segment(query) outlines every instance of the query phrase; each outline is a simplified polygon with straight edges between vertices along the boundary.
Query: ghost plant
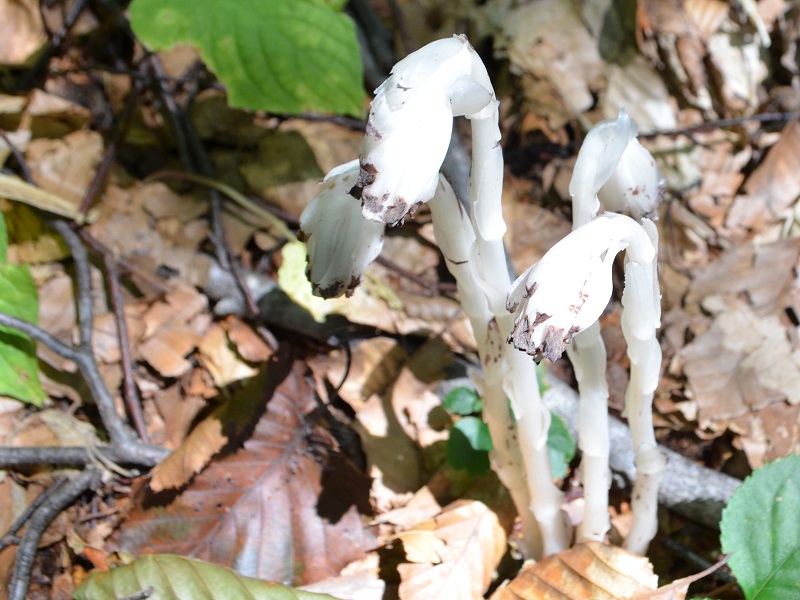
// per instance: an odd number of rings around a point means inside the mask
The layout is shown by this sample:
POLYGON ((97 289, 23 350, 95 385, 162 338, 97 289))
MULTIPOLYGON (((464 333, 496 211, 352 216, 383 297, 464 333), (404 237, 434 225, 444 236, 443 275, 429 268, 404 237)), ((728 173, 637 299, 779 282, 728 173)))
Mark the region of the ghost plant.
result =
POLYGON ((633 495, 634 524, 625 544, 628 549, 642 554, 655 533, 658 488, 665 461, 657 450, 652 425, 652 401, 659 375, 661 352, 655 334, 660 324, 660 298, 656 271, 657 229, 647 217, 654 215, 665 182, 651 155, 637 142, 635 125, 622 109, 617 119, 599 123, 588 134, 579 152, 570 186, 573 203, 573 232, 549 251, 542 260, 519 279, 509 295, 510 309, 515 309, 524 296, 510 341, 529 352, 556 359, 566 347, 575 370, 580 396, 578 431, 586 511, 577 531, 577 541, 603 540, 609 528, 608 507, 609 473, 606 356, 597 320, 611 295, 611 264, 618 251, 626 250, 622 327, 631 361, 631 376, 626 395, 626 412, 633 435, 636 454, 637 477, 633 495), (628 213, 633 219, 609 214, 595 218, 601 204, 607 209, 628 213))
MULTIPOLYGON (((483 373, 475 380, 485 401, 484 415, 493 441, 492 466, 511 494, 522 521, 521 549, 534 558, 566 548, 571 536, 561 510, 562 495, 551 479, 546 440, 550 416, 541 403, 534 362, 506 340, 536 356, 559 356, 576 331, 593 325, 611 294, 611 263, 616 252, 626 250, 632 284, 626 288, 623 305, 651 301, 657 292, 653 232, 626 216, 602 216, 560 243, 511 287, 502 240, 506 228, 501 209, 503 166, 498 119, 498 103, 484 65, 463 35, 429 44, 396 64, 389 78, 376 90, 356 171, 351 163, 327 175, 323 190, 301 217, 301 232, 309 244, 309 275, 316 294, 328 297, 349 292, 380 248, 384 226, 399 224, 422 204, 429 203, 436 240, 457 283, 461 302, 474 330, 483 373), (457 199, 448 183, 439 171, 450 141, 453 117, 464 116, 471 122, 473 151, 468 212, 457 199), (555 275, 579 261, 580 269, 562 288, 555 275), (333 258, 340 250, 346 253, 343 261, 333 258), (337 215, 337 222, 329 221, 327 215, 337 215), (361 213, 352 208, 359 200, 361 213)), ((655 307, 640 312, 632 311, 622 321, 650 365, 655 357, 650 332, 658 317, 655 307)), ((595 180, 606 183, 616 172, 630 140, 617 141, 612 166, 601 164, 601 174, 591 173, 592 183, 582 183, 581 194, 596 199, 595 180)), ((620 170, 616 180, 623 190, 628 184, 620 170)), ((586 206, 587 223, 598 209, 586 206)), ((652 378, 648 370, 644 387, 649 390, 652 378)))

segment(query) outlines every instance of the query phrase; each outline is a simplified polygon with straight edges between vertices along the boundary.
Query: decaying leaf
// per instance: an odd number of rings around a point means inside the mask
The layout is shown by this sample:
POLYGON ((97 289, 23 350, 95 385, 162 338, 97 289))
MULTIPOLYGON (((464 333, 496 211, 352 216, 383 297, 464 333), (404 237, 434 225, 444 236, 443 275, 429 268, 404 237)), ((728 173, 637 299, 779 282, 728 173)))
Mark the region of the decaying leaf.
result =
POLYGON ((467 600, 482 597, 492 580, 494 571, 506 550, 506 535, 496 515, 482 502, 461 500, 448 506, 432 520, 417 524, 414 528, 400 534, 408 559, 415 562, 398 565, 401 581, 399 593, 401 599, 427 599, 446 598, 467 600))
POLYGON ((0 64, 10 66, 20 66, 26 64, 31 59, 33 54, 45 44, 47 37, 38 2, 34 0, 23 0, 12 2, 3 2, 0 6, 0 39, 4 40, 0 47, 0 64))
POLYGON ((611 600, 627 598, 654 590, 657 586, 657 578, 654 574, 652 566, 647 559, 630 553, 620 548, 601 544, 597 542, 589 542, 546 558, 534 565, 526 568, 512 581, 491 596, 492 600, 538 600, 545 598, 556 600, 580 600, 588 598, 611 600))
POLYGON ((198 472, 207 465, 214 456, 227 445, 231 445, 239 441, 258 417, 273 390, 268 384, 271 375, 275 371, 280 371, 280 366, 274 362, 266 367, 240 390, 199 423, 172 454, 153 469, 149 486, 152 491, 157 493, 167 489, 177 489, 182 487, 198 472))
POLYGON ((132 553, 166 552, 192 556, 234 568, 241 574, 270 580, 299 583, 311 582, 338 574, 342 567, 361 556, 372 543, 371 535, 365 528, 360 515, 369 510, 368 500, 369 480, 347 463, 335 450, 329 437, 309 420, 316 405, 303 365, 298 362, 289 373, 289 365, 284 362, 282 368, 270 368, 263 399, 266 403, 266 412, 256 425, 254 432, 241 448, 213 462, 178 494, 152 494, 145 490, 115 540, 119 547, 132 553))

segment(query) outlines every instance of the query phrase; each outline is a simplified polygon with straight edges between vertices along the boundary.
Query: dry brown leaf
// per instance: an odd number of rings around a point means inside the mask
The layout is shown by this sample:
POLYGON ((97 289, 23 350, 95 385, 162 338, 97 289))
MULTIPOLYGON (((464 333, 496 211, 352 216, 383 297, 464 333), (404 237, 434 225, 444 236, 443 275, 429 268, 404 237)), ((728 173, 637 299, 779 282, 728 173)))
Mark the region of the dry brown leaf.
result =
POLYGON ((334 450, 332 438, 305 418, 317 406, 303 364, 297 363, 288 375, 288 361, 283 360, 265 379, 260 399, 266 404, 266 411, 256 425, 253 435, 236 451, 212 462, 179 494, 144 494, 137 502, 137 508, 129 515, 116 539, 119 547, 130 552, 166 552, 192 556, 231 567, 248 576, 300 584, 338 575, 342 567, 364 555, 364 551, 374 543, 360 516, 369 511, 367 478, 351 466, 334 450))
POLYGON ((491 600, 582 600, 588 598, 603 600, 623 599, 656 589, 658 580, 648 559, 630 553, 620 548, 595 542, 589 542, 546 558, 532 566, 527 567, 511 582, 491 595, 491 600))
POLYGON ((268 382, 272 371, 279 370, 279 366, 274 363, 262 369, 261 373, 225 402, 219 406, 196 426, 173 453, 153 469, 149 486, 152 491, 157 493, 167 489, 177 489, 183 487, 196 474, 205 467, 222 448, 240 440, 263 410, 265 389, 269 389, 268 382))
POLYGON ((34 181, 44 189, 74 203, 73 214, 83 198, 88 187, 94 179, 96 168, 102 156, 104 145, 102 136, 94 131, 82 129, 68 134, 58 139, 35 139, 31 141, 26 156, 34 181))
POLYGON ((411 547, 413 557, 418 560, 430 555, 431 561, 398 565, 401 580, 399 595, 401 599, 430 600, 443 598, 471 600, 482 597, 492 580, 494 571, 506 550, 506 535, 497 517, 487 506, 478 501, 460 500, 448 505, 434 520, 418 524, 413 531, 401 534, 405 548, 411 547))
MULTIPOLYGON (((175 449, 185 438, 198 415, 207 405, 206 399, 182 390, 182 386, 177 383, 154 394, 153 400, 160 416, 166 424, 166 441, 164 445, 170 449, 175 449)), ((197 369, 192 373, 199 375, 206 372, 201 369, 197 369)))
POLYGON ((345 598, 349 600, 383 600, 385 596, 386 584, 380 577, 380 561, 377 553, 372 552, 364 559, 352 563, 344 568, 338 577, 331 578, 305 586, 299 589, 320 594, 328 594, 336 598, 345 598))
POLYGON ((22 66, 27 64, 35 52, 45 44, 48 38, 41 16, 39 4, 36 0, 20 0, 12 2, 8 1, 0 3, 0 38, 3 42, 0 46, 0 64, 8 66, 22 66))
POLYGON ((604 64, 600 56, 596 42, 587 30, 575 5, 557 0, 547 0, 523 5, 506 16, 503 28, 507 39, 499 42, 511 61, 514 72, 531 74, 534 78, 549 83, 550 92, 543 97, 552 96, 559 100, 561 105, 550 103, 546 106, 537 106, 538 98, 528 95, 528 100, 533 103, 533 112, 547 115, 551 127, 555 129, 592 107, 595 101, 593 94, 599 86, 597 81, 602 75, 604 64), (556 109, 551 113, 542 113, 542 108, 556 109))
POLYGON ((800 239, 793 239, 775 243, 762 245, 748 244, 729 250, 695 275, 686 298, 686 304, 698 303, 704 298, 713 294, 740 295, 745 294, 755 309, 774 308, 792 280, 792 271, 800 256, 800 239))
POLYGON ((237 317, 230 316, 224 323, 225 328, 229 339, 234 345, 239 355, 244 359, 253 363, 261 363, 268 359, 274 352, 260 335, 254 331, 252 327, 237 317))
POLYGON ((223 326, 215 323, 204 336, 197 349, 199 359, 211 375, 215 385, 221 389, 237 381, 251 377, 256 374, 257 369, 245 362, 239 354, 233 349, 223 326))
POLYGON ((744 227, 759 233, 769 224, 785 220, 787 216, 786 211, 800 198, 800 123, 792 121, 786 125, 779 140, 769 151, 765 159, 745 182, 744 187, 745 195, 737 196, 726 222, 727 227, 744 227))
POLYGON ((185 357, 197 347, 210 324, 211 317, 205 310, 207 306, 207 298, 192 288, 185 286, 176 286, 163 301, 156 301, 142 316, 145 328, 144 341, 134 351, 165 377, 177 377, 189 371, 193 365, 185 357))

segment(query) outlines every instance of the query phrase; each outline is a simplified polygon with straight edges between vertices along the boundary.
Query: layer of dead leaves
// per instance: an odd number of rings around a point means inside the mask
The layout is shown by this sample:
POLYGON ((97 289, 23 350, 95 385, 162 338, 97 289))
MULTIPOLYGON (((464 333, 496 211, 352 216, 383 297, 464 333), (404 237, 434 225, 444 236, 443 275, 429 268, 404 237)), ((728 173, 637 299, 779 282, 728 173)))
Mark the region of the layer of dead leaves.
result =
MULTIPOLYGON (((492 598, 540 598, 543 585, 557 597, 681 597, 683 584, 656 592, 651 566, 612 547, 584 545, 516 573, 506 555, 515 520, 508 498, 492 475, 476 481, 446 466, 443 450, 451 418, 442 410, 437 385, 474 353, 474 340, 447 285, 425 213, 387 239, 384 265, 375 265, 352 300, 321 305, 294 290, 292 303, 279 291, 302 278, 302 269, 258 217, 229 202, 222 221, 231 251, 251 272, 271 334, 236 314, 235 282, 223 277, 209 247, 208 190, 181 182, 153 181, 145 177, 180 164, 160 105, 139 97, 86 229, 116 256, 125 273, 125 308, 134 372, 150 439, 175 453, 145 477, 119 476, 91 502, 63 513, 44 537, 33 597, 67 597, 91 565, 107 569, 118 552, 178 552, 230 566, 247 575, 299 584, 344 598, 376 598, 390 592, 402 598, 478 598, 500 585, 492 598), (327 345, 350 337, 361 340, 350 352, 327 345)), ((501 89, 508 155, 538 157, 514 162, 503 196, 511 259, 518 272, 531 264, 570 229, 567 206, 573 132, 626 107, 643 132, 675 130, 709 120, 799 109, 796 8, 784 0, 730 3, 711 0, 623 3, 494 0, 489 2, 402 0, 405 42, 412 48, 470 25, 473 42, 488 34, 515 78, 501 89)), ((692 435, 698 447, 724 435, 745 458, 750 469, 800 449, 800 290, 797 283, 800 180, 800 125, 741 120, 732 126, 650 136, 646 141, 669 178, 672 192, 660 218, 665 365, 657 402, 661 438, 692 435)), ((119 119, 134 83, 131 74, 106 72, 86 62, 78 44, 56 54, 41 87, 17 94, 0 94, 0 125, 23 157, 36 183, 77 208, 98 174, 110 145, 97 126, 103 114, 119 119)), ((297 219, 324 171, 357 155, 361 135, 333 123, 274 119, 228 110, 222 92, 207 88, 193 101, 192 122, 209 151, 219 179, 297 219)), ((12 400, 0 399, 0 442, 13 446, 73 446, 100 443, 87 393, 74 365, 39 346, 42 379, 52 402, 43 410, 31 411, 12 400)), ((11 238, 10 260, 31 264, 40 293, 40 326, 67 343, 75 336, 74 292, 66 249, 37 211, 21 203, 1 201, 11 238)), ((0 4, 0 64, 18 70, 31 67, 49 34, 63 21, 64 7, 22 0, 0 4)), ((96 268, 94 347, 105 383, 121 403, 121 351, 102 272, 96 268)), ((0 532, 59 474, 45 467, 0 475, 0 532)), ((617 308, 613 305, 605 319, 613 403, 622 397, 626 380, 617 308)), ((161 55, 167 74, 181 78, 197 57, 185 48, 161 55)), ((73 40, 97 30, 98 22, 86 10, 70 32, 73 40)), ((13 545, 0 553, 0 582, 6 582, 15 559, 13 545)), ((0 138, 0 163, 14 167, 9 145, 0 138)), ((391 15, 391 3, 373 2, 379 14, 391 15)))

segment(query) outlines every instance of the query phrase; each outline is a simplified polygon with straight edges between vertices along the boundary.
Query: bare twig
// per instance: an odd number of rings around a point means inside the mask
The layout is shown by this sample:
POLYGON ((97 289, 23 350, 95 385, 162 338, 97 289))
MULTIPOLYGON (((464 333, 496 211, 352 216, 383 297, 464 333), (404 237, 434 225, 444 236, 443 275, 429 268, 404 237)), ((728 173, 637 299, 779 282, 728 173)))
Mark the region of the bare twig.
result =
POLYGON ((22 173, 23 177, 27 183, 34 184, 30 170, 24 157, 20 150, 11 140, 5 131, 0 130, 0 136, 5 141, 16 161, 18 166, 22 173))
POLYGON ((56 517, 86 491, 95 487, 100 483, 101 477, 100 471, 93 467, 89 467, 76 477, 50 494, 34 512, 26 523, 25 532, 17 549, 14 568, 8 590, 8 600, 24 600, 27 596, 30 580, 30 576, 34 563, 36 552, 43 533, 56 517))
POLYGON ((82 466, 91 464, 97 460, 102 463, 125 465, 150 466, 148 460, 140 455, 136 448, 97 445, 90 447, 12 447, 0 446, 0 468, 9 468, 41 465, 45 464, 59 466, 82 466))
POLYGON ((117 331, 120 348, 121 364, 123 375, 123 395, 129 415, 139 436, 147 444, 149 440, 144 420, 139 393, 133 374, 133 363, 128 336, 127 322, 124 310, 124 301, 119 278, 119 272, 114 255, 109 252, 103 254, 110 294, 112 307, 116 317, 117 331))
POLYGON ((50 487, 37 496, 35 500, 29 504, 14 522, 0 540, 0 552, 7 547, 20 542, 18 534, 35 510, 51 495, 67 483, 68 479, 63 477, 55 480, 50 487))
POLYGON ((727 128, 737 126, 749 122, 757 122, 761 123, 776 122, 786 122, 800 119, 800 112, 760 113, 746 116, 709 121, 695 125, 667 130, 659 130, 651 132, 638 134, 638 138, 653 138, 659 136, 675 137, 683 135, 689 137, 694 133, 715 129, 727 128))

